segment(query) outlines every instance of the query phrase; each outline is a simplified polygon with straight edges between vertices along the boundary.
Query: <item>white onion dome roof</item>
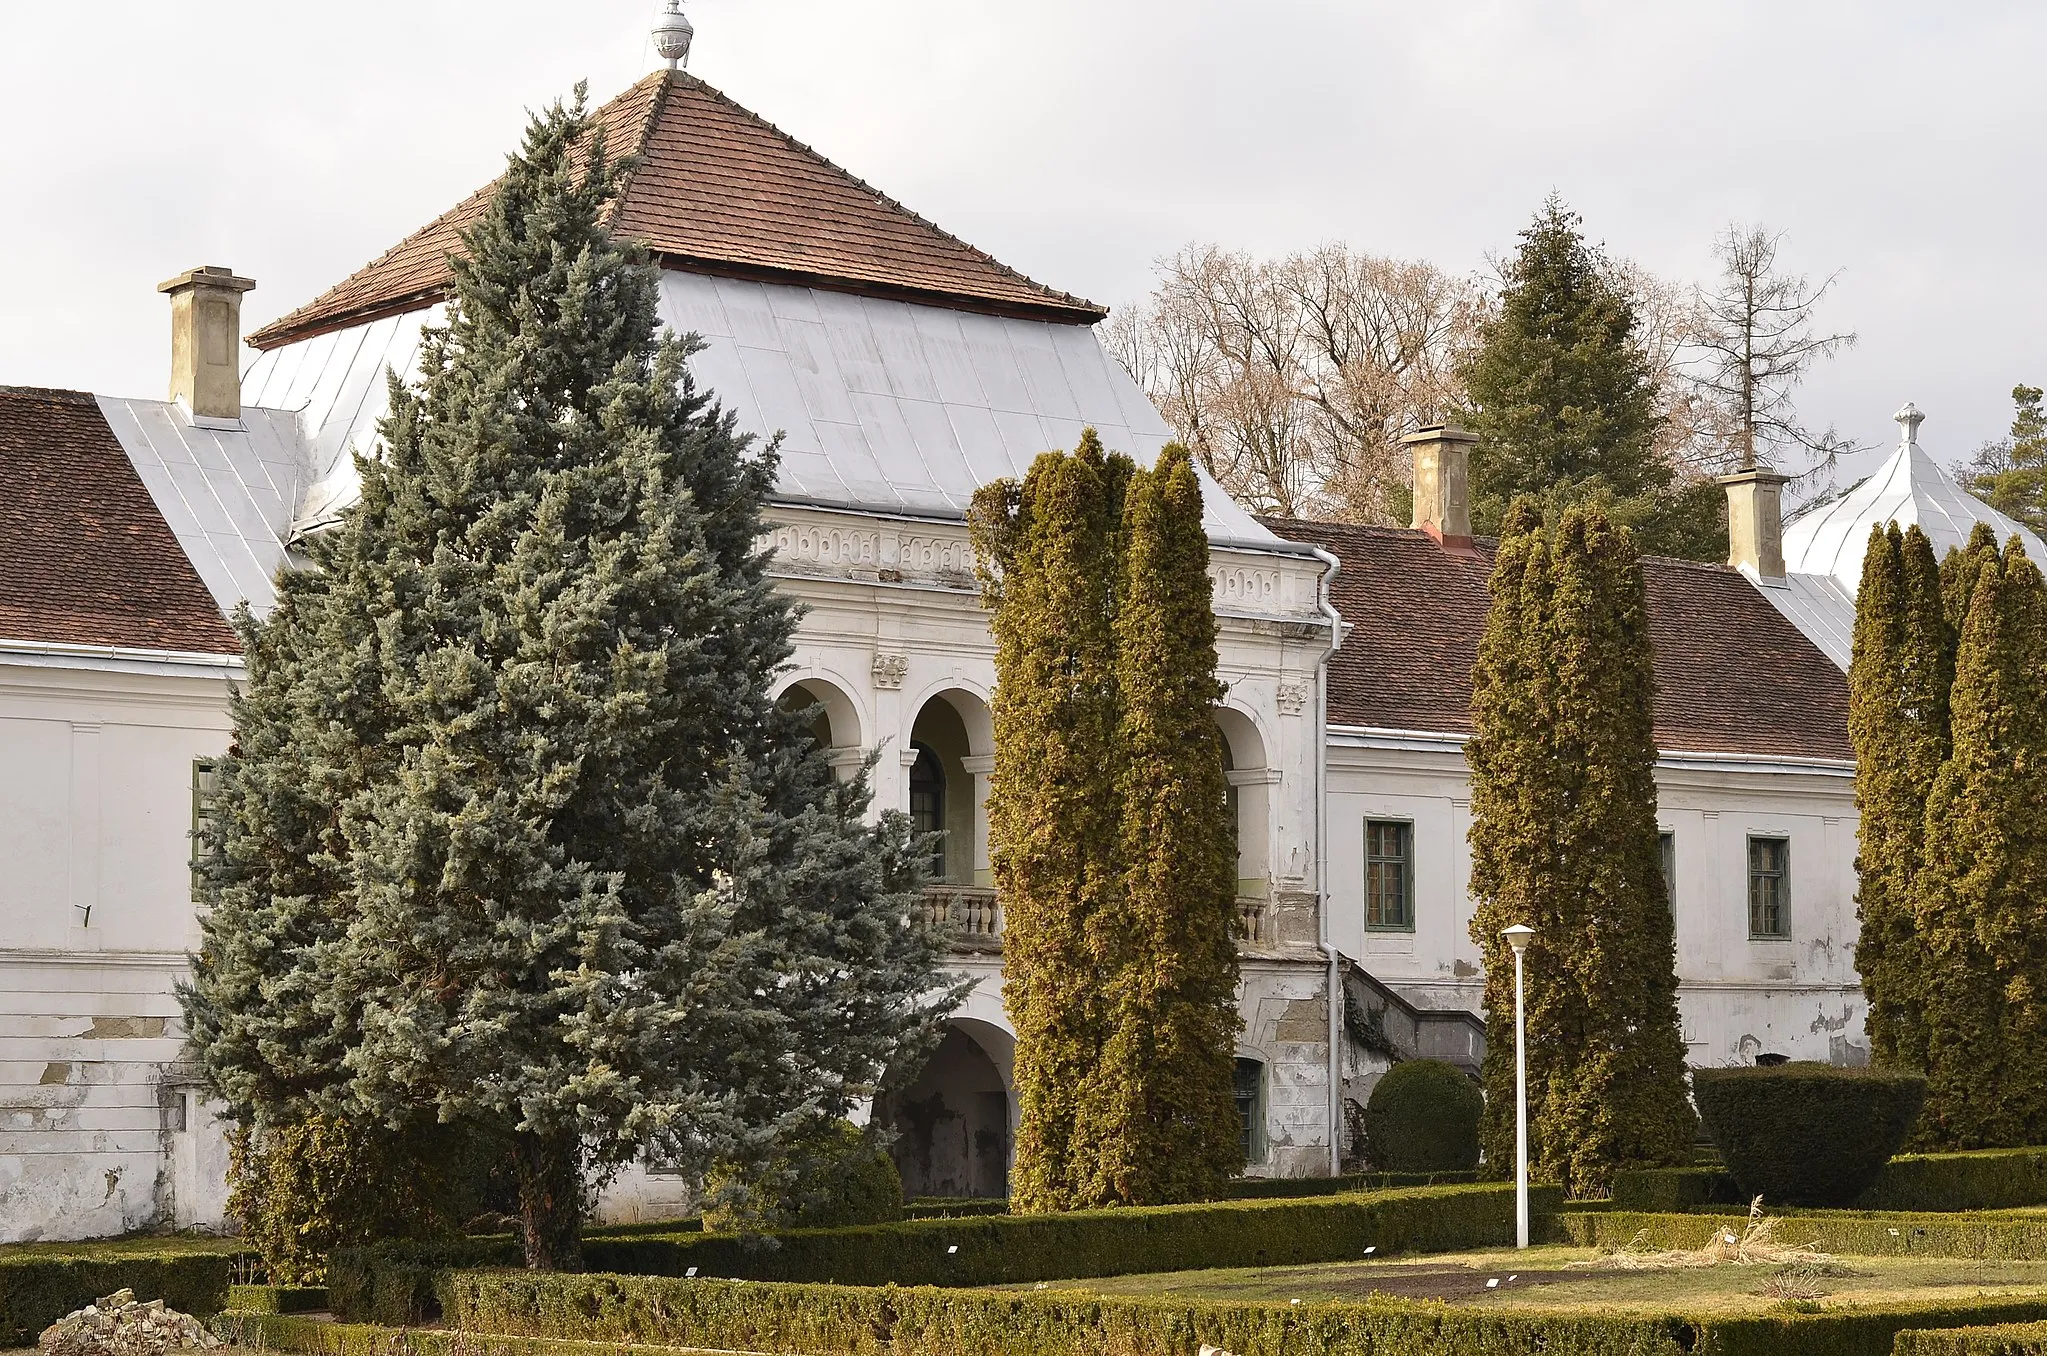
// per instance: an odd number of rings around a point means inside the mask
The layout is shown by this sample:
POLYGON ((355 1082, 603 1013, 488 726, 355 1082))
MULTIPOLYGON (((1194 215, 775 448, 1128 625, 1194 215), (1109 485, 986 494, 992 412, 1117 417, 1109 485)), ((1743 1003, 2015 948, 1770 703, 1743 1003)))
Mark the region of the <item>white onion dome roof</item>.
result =
POLYGON ((1977 523, 1989 524, 2001 543, 2016 535, 2032 561, 2047 567, 2047 547, 2034 533, 1963 489, 1950 473, 1920 446, 1917 434, 1925 416, 1910 402, 1895 417, 1901 428, 1901 442, 1889 458, 1874 472, 1839 497, 1803 508, 1786 522, 1783 534, 1784 563, 1790 573, 1832 576, 1853 596, 1859 583, 1871 529, 1893 523, 1919 527, 1930 539, 1937 559, 1965 543, 1977 523))

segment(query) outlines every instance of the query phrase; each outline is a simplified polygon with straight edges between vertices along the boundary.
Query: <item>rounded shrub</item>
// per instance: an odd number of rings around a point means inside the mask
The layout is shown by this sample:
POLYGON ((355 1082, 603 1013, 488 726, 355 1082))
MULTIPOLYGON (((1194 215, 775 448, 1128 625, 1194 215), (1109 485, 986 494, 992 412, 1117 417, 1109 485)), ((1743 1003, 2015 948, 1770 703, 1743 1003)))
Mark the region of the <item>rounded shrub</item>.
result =
POLYGON ((1924 1101, 1926 1083, 1919 1075, 1886 1070, 1845 1068, 1814 1062, 1791 1062, 1775 1066, 1694 1070, 1694 1094, 1701 1116, 1729 1172, 1747 1195, 1760 1195, 1770 1204, 1834 1207, 1848 1206, 1875 1182, 1884 1165, 1903 1143, 1924 1101))
POLYGON ((1433 1060, 1408 1060, 1397 1064, 1377 1081, 1362 1116, 1366 1152, 1375 1168, 1390 1172, 1429 1172, 1467 1170, 1476 1166, 1479 1156, 1479 1130, 1484 1101, 1478 1085, 1451 1064, 1433 1060))
MULTIPOLYGON (((776 1154, 758 1174, 742 1175, 748 1189, 743 1196, 715 1206, 704 1213, 704 1228, 714 1232, 757 1232, 793 1228, 832 1228, 892 1222, 903 1219, 904 1196, 900 1174, 890 1154, 870 1136, 846 1120, 831 1121, 776 1154)), ((728 1169, 712 1172, 705 1184, 714 1196, 726 1194, 735 1175, 728 1169)))

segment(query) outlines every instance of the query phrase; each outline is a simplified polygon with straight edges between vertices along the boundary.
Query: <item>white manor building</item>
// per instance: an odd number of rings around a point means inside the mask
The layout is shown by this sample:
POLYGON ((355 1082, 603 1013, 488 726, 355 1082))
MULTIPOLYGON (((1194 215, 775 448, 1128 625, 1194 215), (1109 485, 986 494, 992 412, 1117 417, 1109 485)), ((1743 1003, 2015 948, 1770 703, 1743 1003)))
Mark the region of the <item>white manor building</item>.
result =
MULTIPOLYGON (((245 599, 261 614, 294 545, 354 502, 353 452, 372 449, 388 368, 412 371, 421 328, 439 315, 458 231, 486 202, 487 187, 317 299, 240 341, 238 311, 251 282, 211 268, 172 279, 173 382, 167 401, 0 387, 0 1242, 221 1225, 225 1150, 183 1064, 174 986, 198 937, 187 860, 209 765, 229 740, 228 689, 243 670, 224 616, 245 599)), ((957 926, 956 968, 980 981, 930 1066, 883 1107, 912 1194, 1002 1195, 1014 1131, 1010 1027, 1001 999, 1001 902, 991 887, 983 798, 992 761, 993 645, 975 587, 963 515, 974 489, 1095 428, 1109 448, 1149 462, 1170 436, 1164 422, 1092 333, 1104 309, 1033 282, 926 222, 685 73, 660 71, 601 110, 610 147, 642 156, 611 219, 661 263, 666 322, 706 341, 691 369, 752 433, 781 436, 782 474, 769 515, 779 583, 807 607, 785 685, 847 770, 880 749, 875 797, 948 832, 930 908, 957 926)), ((1462 497, 1468 434, 1416 434, 1417 529, 1257 522, 1211 485, 1207 523, 1227 697, 1218 709, 1239 820, 1243 976, 1238 1088, 1252 1173, 1308 1175, 1337 1167, 1346 1114, 1391 1058, 1431 1054, 1475 1068, 1483 1049, 1478 948, 1469 940, 1467 710, 1489 546, 1471 539, 1462 497)), ((1911 447, 1894 493, 1841 499, 1790 576, 1778 551, 1777 477, 1732 478, 1737 567, 1649 563, 1658 669, 1659 808, 1676 912, 1685 1035, 1696 1065, 1729 1064, 1768 1054, 1858 1062, 1863 1004, 1852 965, 1855 819, 1842 672, 1859 537, 1888 517, 1996 520, 1911 447)), ((687 1185, 637 1170, 612 1187, 602 1211, 625 1220, 674 1210, 687 1185)))

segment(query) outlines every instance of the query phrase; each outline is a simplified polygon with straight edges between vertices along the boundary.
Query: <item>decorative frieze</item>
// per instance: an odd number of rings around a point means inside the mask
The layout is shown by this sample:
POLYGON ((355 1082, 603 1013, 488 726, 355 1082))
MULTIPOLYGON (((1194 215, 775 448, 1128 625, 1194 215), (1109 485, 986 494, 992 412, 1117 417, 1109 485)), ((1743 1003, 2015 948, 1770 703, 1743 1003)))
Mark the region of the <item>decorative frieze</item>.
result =
POLYGON ((882 568, 882 533, 875 528, 851 525, 796 523, 776 525, 771 532, 771 545, 779 562, 835 572, 874 572, 882 568))
MULTIPOLYGON (((772 523, 765 538, 779 573, 889 583, 908 583, 967 589, 975 587, 975 555, 965 526, 907 523, 835 515, 823 521, 802 519, 772 523)), ((1312 580, 1289 594, 1287 567, 1259 562, 1270 558, 1227 553, 1212 559, 1209 568, 1214 604, 1221 611, 1275 618, 1312 612, 1312 580)), ((1327 623, 1312 622, 1317 637, 1327 623)))
POLYGON ((1278 569, 1212 561, 1209 569, 1215 606, 1225 608, 1275 608, 1281 601, 1282 575, 1278 569))

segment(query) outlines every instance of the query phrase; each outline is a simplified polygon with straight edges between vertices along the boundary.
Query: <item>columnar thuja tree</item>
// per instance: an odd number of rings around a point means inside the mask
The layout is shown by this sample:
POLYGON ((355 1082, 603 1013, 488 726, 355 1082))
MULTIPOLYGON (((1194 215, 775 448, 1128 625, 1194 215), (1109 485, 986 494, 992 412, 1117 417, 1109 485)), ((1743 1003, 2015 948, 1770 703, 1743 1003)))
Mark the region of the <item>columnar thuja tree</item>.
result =
POLYGON ((1087 1120, 1082 1104, 1104 1045, 1104 972, 1099 950, 1117 888, 1115 601, 1119 582, 1121 501, 1134 467, 1127 457, 1108 456, 1090 429, 1072 455, 1041 455, 1021 482, 996 482, 977 493, 973 526, 996 643, 998 684, 992 707, 996 759, 987 804, 994 872, 1004 907, 1004 996, 1017 1036, 1014 1063, 1019 1122, 1011 1189, 1014 1208, 1024 1212, 1071 1208, 1097 1173, 1076 1133, 1087 1120))
POLYGON ((1600 1192, 1621 1165, 1685 1162, 1695 1130, 1684 1086, 1684 1050, 1677 1016, 1674 935, 1658 854, 1652 723, 1653 676, 1644 584, 1632 536, 1596 509, 1570 509, 1549 526, 1524 502, 1508 514, 1491 581, 1492 601, 1474 672, 1474 736, 1466 749, 1472 773, 1473 938, 1484 950, 1488 1023, 1484 1144, 1491 1171, 1505 1173, 1514 1160, 1515 1052, 1512 956, 1499 933, 1515 923, 1536 929, 1528 955, 1528 1071, 1532 1175, 1580 1195, 1600 1192))
POLYGON ((845 1113, 904 1048, 930 1038, 943 1002, 932 999, 936 944, 913 920, 917 870, 901 815, 867 826, 865 780, 844 784, 768 693, 795 627, 756 546, 775 467, 687 377, 685 344, 658 335, 656 271, 601 225, 618 180, 579 98, 536 119, 456 267, 448 324, 426 340, 419 391, 394 383, 384 460, 362 464, 362 504, 324 541, 269 623, 242 622, 251 661, 208 872, 213 910, 186 1003, 201 1066, 237 1120, 258 1124, 323 1112, 388 1127, 428 1122, 489 1127, 507 1138, 517 1164, 528 1265, 573 1267, 586 1186, 649 1148, 686 1164, 766 1162, 778 1139, 845 1113))
POLYGON ((988 806, 995 874, 1005 909, 1005 1001, 1017 1031, 1015 1074, 1020 1116, 1012 1195, 1014 1209, 1036 1211, 1193 1199, 1209 1194, 1241 1163, 1230 1079, 1235 1030, 1234 868, 1220 744, 1210 711, 1220 694, 1199 484, 1185 448, 1168 448, 1155 471, 1138 471, 1087 432, 1072 455, 1042 455, 1022 481, 987 486, 977 498, 972 523, 997 645, 996 764, 988 806))
POLYGON ((2034 1143, 2047 1139, 2047 896, 2047 714, 2041 695, 2047 655, 2047 596, 2039 573, 2015 539, 2000 557, 1993 547, 1951 556, 1951 599, 1968 593, 1958 630, 1950 708, 1951 750, 1927 801, 1923 863, 1914 880, 1915 922, 1926 968, 1921 996, 1928 1093, 1919 1139, 1930 1144, 1964 1148, 2034 1143))
POLYGON ((1225 691, 1216 674, 1216 640, 1200 484, 1185 447, 1166 448, 1155 470, 1135 473, 1125 498, 1126 584, 1114 625, 1121 710, 1118 731, 1121 889, 1118 905, 1101 934, 1100 952, 1107 962, 1105 1045, 1085 1110, 1099 1165, 1090 1195, 1100 1200, 1144 1204, 1208 1198, 1243 1164, 1233 1090, 1238 965, 1234 934, 1237 868, 1219 731, 1211 712, 1225 691))
POLYGON ((1869 1005, 1866 1024, 1875 1061, 1892 1067, 1921 1068, 1925 1062, 1924 990, 1929 978, 1927 956, 1917 932, 1914 880, 1923 857, 1927 801, 1947 753, 1953 657, 1951 637, 1943 611, 1940 578, 1930 542, 1917 526, 1903 531, 1895 524, 1872 529, 1859 589, 1850 677, 1850 732, 1857 764, 1859 935, 1855 959, 1869 1005))

